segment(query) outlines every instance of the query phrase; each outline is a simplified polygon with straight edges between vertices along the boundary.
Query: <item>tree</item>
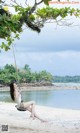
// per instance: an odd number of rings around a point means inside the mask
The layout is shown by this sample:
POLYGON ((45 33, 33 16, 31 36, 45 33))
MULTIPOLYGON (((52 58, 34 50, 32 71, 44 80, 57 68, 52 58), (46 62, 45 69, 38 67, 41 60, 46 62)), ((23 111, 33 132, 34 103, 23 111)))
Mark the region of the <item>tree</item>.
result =
POLYGON ((44 71, 42 71, 39 73, 40 77, 40 80, 43 81, 51 81, 52 83, 53 77, 48 71, 47 73, 44 69, 44 71))
POLYGON ((24 69, 27 73, 30 73, 31 70, 28 64, 25 64, 24 69))
MULTIPOLYGON (((27 0, 25 0, 25 6, 21 6, 23 5, 15 0, 11 0, 12 3, 7 5, 6 0, 4 1, 1 0, 0 3, 1 3, 0 8, 0 38, 5 39, 7 43, 7 44, 3 41, 1 46, 0 46, 1 48, 6 50, 10 49, 10 45, 14 42, 15 38, 19 39, 19 35, 23 30, 23 26, 24 24, 32 30, 37 32, 40 33, 42 27, 44 27, 45 23, 48 22, 54 22, 54 20, 57 24, 61 24, 63 25, 65 20, 63 19, 65 18, 69 15, 71 16, 75 15, 73 16, 79 17, 80 15, 80 10, 68 7, 62 8, 54 8, 50 7, 48 3, 49 3, 50 0, 42 0, 40 1, 34 0, 34 2, 33 6, 29 6, 31 5, 27 4, 27 0), (12 14, 8 11, 8 7, 11 6, 15 9, 16 14, 12 14), (39 9, 38 6, 43 3, 47 6, 39 9)), ((71 24, 66 22, 66 23, 64 24, 69 25, 71 24)))
POLYGON ((6 64, 3 69, 0 69, 0 83, 7 84, 8 84, 12 81, 17 80, 17 75, 15 67, 12 65, 10 65, 6 64))
POLYGON ((25 65, 23 69, 19 69, 18 67, 18 74, 16 71, 13 65, 9 65, 7 64, 3 67, 5 68, 0 68, 0 84, 8 84, 13 81, 15 80, 20 82, 21 83, 31 83, 36 82, 47 81, 52 82, 53 77, 49 72, 45 71, 44 70, 38 73, 39 72, 32 72, 32 71, 29 66, 30 65, 25 65), (24 68, 29 68, 25 70, 24 68), (26 66, 28 67, 25 67, 26 66))
POLYGON ((10 65, 6 64, 4 68, 6 70, 10 73, 12 74, 17 72, 16 71, 16 70, 14 66, 12 65, 10 65))

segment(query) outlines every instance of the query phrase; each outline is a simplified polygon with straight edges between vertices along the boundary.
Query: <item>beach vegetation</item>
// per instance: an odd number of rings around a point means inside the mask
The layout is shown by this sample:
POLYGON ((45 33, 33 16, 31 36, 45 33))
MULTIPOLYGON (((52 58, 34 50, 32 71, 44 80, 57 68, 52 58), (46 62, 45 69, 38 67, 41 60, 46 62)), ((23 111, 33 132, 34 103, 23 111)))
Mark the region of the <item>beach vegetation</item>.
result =
POLYGON ((52 74, 44 70, 37 72, 33 72, 29 66, 30 65, 25 64, 23 68, 18 68, 16 72, 16 68, 12 65, 7 64, 2 68, 0 68, 0 84, 2 84, 6 85, 13 81, 15 81, 15 80, 20 82, 21 83, 28 83, 43 82, 47 82, 48 81, 52 83, 53 78, 52 74))
MULTIPOLYGON (((80 10, 76 8, 65 7, 59 8, 55 8, 49 5, 50 0, 39 0, 41 1, 34 0, 34 4, 32 5, 29 3, 27 3, 27 0, 25 0, 25 2, 23 4, 18 1, 14 0, 10 0, 10 3, 5 0, 6 1, 0 0, 0 37, 2 40, 2 44, 0 46, 1 49, 5 49, 5 51, 7 51, 9 50, 11 45, 12 45, 16 38, 19 39, 20 37, 20 33, 23 32, 25 26, 26 30, 28 28, 32 30, 38 32, 36 33, 40 33, 42 28, 44 27, 46 23, 55 23, 60 26, 69 26, 73 24, 71 23, 69 23, 66 18, 68 17, 71 18, 72 16, 76 16, 74 17, 79 18, 80 16, 80 10), (15 13, 12 13, 11 10, 8 10, 11 8, 15 10, 15 13), (42 4, 44 4, 44 6, 40 7, 38 7, 42 4)), ((58 2, 60 2, 59 0, 58 2)))

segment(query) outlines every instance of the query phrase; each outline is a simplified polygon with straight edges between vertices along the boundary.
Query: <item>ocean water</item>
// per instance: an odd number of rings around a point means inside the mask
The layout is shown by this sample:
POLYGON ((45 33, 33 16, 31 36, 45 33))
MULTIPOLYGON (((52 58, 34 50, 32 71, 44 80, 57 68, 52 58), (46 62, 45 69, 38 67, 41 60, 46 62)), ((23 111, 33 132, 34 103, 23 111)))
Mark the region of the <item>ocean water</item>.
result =
POLYGON ((80 90, 51 90, 47 91, 37 91, 27 92, 23 92, 23 97, 24 101, 32 100, 36 101, 37 104, 40 105, 51 107, 60 108, 71 109, 75 109, 79 110, 80 108, 80 103, 79 105, 80 101, 80 90))
POLYGON ((53 83, 54 85, 63 86, 80 86, 80 83, 75 83, 69 82, 71 83, 53 83))
MULTIPOLYGON (((35 101, 37 105, 39 105, 51 107, 60 108, 71 109, 75 109, 79 110, 80 108, 80 90, 49 90, 45 91, 26 91, 22 92, 22 98, 25 102, 33 100, 35 101)), ((9 92, 5 91, 1 91, 0 94, 0 101, 11 102, 12 102, 9 92)))

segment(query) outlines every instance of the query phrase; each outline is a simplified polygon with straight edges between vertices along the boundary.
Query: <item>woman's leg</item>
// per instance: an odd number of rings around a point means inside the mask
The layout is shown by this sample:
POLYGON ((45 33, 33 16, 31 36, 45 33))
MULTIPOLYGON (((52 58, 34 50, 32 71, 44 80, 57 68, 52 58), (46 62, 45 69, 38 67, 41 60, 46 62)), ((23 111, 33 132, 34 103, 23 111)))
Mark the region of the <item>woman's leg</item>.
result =
POLYGON ((35 115, 34 117, 35 111, 35 103, 36 102, 32 101, 30 106, 29 106, 31 109, 31 113, 30 118, 31 116, 34 120, 35 119, 35 115))
POLYGON ((34 116, 35 117, 41 121, 44 122, 46 122, 46 120, 44 120, 37 115, 35 111, 35 102, 33 101, 29 101, 31 102, 24 103, 24 107, 30 112, 31 112, 31 116, 34 120, 34 116))
POLYGON ((29 101, 31 102, 24 103, 24 107, 27 109, 30 108, 31 110, 30 109, 31 115, 31 116, 34 120, 35 116, 34 117, 35 112, 35 102, 33 101, 29 101))
MULTIPOLYGON (((41 121, 43 122, 47 122, 48 121, 44 120, 41 118, 35 113, 34 112, 34 117, 35 117, 41 121)), ((32 108, 28 107, 27 110, 30 112, 32 112, 32 108)))

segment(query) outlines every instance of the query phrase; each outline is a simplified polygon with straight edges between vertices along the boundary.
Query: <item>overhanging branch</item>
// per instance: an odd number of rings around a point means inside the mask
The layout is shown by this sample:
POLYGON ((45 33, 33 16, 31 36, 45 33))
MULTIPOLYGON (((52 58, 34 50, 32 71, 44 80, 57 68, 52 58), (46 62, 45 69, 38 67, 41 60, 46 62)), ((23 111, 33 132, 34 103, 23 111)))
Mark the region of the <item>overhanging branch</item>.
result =
POLYGON ((43 2, 45 1, 43 0, 39 1, 41 2, 35 3, 38 5, 42 3, 43 2))

